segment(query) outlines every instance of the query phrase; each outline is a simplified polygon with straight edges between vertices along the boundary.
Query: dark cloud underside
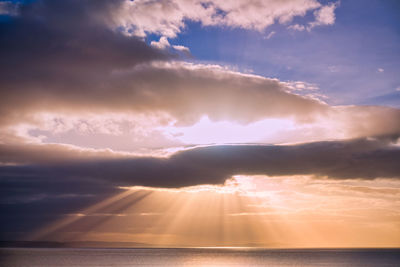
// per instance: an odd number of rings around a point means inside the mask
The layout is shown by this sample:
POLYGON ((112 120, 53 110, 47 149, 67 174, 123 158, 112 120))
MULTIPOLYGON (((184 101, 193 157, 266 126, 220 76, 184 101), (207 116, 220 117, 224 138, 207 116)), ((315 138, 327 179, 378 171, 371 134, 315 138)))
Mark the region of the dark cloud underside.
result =
MULTIPOLYGON (((323 142, 311 143, 298 145, 278 146, 247 145, 233 146, 217 146, 198 148, 179 152, 168 158, 153 158, 149 157, 114 159, 79 159, 75 160, 68 158, 64 162, 49 158, 47 162, 39 159, 35 164, 34 153, 29 165, 5 166, 0 167, 1 175, 4 182, 4 177, 27 180, 32 179, 47 180, 67 180, 73 177, 80 177, 102 183, 108 183, 115 186, 138 185, 160 187, 179 187, 203 184, 222 184, 227 178, 237 174, 261 174, 275 176, 306 174, 340 179, 351 178, 371 179, 381 177, 395 178, 399 177, 400 169, 398 163, 400 159, 400 150, 398 146, 389 145, 384 141, 378 140, 356 139, 358 140, 323 142)), ((1 159, 9 158, 12 147, 7 150, 2 147, 1 159)), ((15 158, 19 158, 18 154, 14 154, 15 158)), ((21 157, 25 156, 21 150, 21 157)))

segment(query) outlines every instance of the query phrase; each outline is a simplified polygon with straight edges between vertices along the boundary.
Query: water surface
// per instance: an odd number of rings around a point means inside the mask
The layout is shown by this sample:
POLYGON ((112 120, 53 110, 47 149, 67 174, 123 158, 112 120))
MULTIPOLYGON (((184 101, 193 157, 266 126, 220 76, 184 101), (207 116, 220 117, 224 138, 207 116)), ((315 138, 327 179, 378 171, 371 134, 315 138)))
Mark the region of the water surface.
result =
POLYGON ((17 267, 28 266, 140 266, 353 266, 367 267, 378 266, 382 267, 389 266, 400 266, 400 249, 238 249, 192 248, 170 248, 166 249, 152 248, 112 249, 38 248, 2 248, 0 252, 0 266, 13 266, 17 267))

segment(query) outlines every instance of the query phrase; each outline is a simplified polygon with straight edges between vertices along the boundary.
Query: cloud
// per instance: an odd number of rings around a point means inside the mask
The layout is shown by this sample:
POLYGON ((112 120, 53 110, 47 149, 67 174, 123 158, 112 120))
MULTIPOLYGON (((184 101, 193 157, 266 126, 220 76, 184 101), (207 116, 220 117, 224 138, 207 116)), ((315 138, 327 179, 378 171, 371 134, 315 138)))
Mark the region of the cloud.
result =
POLYGON ((294 81, 292 82, 286 82, 287 86, 290 90, 300 91, 307 90, 317 90, 319 89, 318 85, 305 82, 299 81, 294 81))
POLYGON ((333 126, 332 131, 343 132, 347 138, 356 137, 363 137, 386 136, 390 135, 397 136, 400 132, 400 109, 377 106, 337 106, 332 108, 330 115, 328 117, 331 121, 333 126))
POLYGON ((314 12, 315 20, 309 24, 308 30, 310 30, 315 26, 330 25, 334 24, 336 18, 335 13, 335 9, 339 6, 339 2, 335 3, 331 3, 327 5, 323 6, 314 12))
MULTIPOLYGON (((285 82, 260 76, 240 73, 221 66, 171 61, 171 55, 147 45, 140 39, 128 36, 109 28, 109 17, 123 2, 116 2, 112 5, 107 1, 99 1, 94 7, 92 2, 60 1, 43 1, 21 6, 21 14, 10 23, 0 24, 0 53, 2 60, 0 64, 0 81, 2 88, 0 95, 0 124, 2 128, 2 142, 6 142, 4 134, 6 127, 14 127, 24 124, 33 124, 39 131, 47 129, 41 125, 46 122, 40 114, 47 113, 65 122, 69 116, 86 117, 94 113, 102 114, 149 115, 159 114, 167 118, 168 123, 175 121, 176 125, 192 125, 206 115, 212 121, 228 121, 246 124, 268 118, 280 118, 293 120, 299 123, 321 122, 329 126, 324 128, 338 135, 332 137, 349 138, 392 134, 400 132, 399 126, 385 118, 397 121, 400 115, 398 110, 380 107, 332 107, 322 102, 316 92, 305 93, 305 89, 317 90, 317 85, 299 81, 285 82), (60 7, 64 10, 63 16, 53 16, 60 7)), ((162 140, 161 135, 146 129, 145 134, 157 140, 162 140)), ((165 36, 153 45, 161 46, 170 45, 165 36)), ((173 46, 174 49, 185 51, 185 47, 173 46)), ((139 138, 142 145, 149 143, 139 138)), ((81 124, 82 128, 90 126, 81 124)))
POLYGON ((300 31, 303 31, 307 28, 303 25, 297 24, 292 25, 288 26, 288 29, 300 31))
POLYGON ((33 163, 37 164, 41 164, 50 162, 55 163, 61 163, 65 161, 94 160, 104 160, 117 159, 130 158, 135 155, 130 153, 115 152, 109 149, 93 149, 83 148, 71 145, 59 144, 0 144, 1 149, 0 158, 0 164, 6 166, 11 166, 15 164, 26 164, 28 165, 33 163))
POLYGON ((2 60, 0 65, 2 72, 0 83, 4 84, 19 79, 25 80, 48 79, 52 76, 54 80, 61 79, 67 81, 71 77, 81 83, 84 78, 90 79, 112 70, 131 67, 137 64, 153 60, 160 60, 167 59, 167 55, 146 45, 143 41, 135 37, 128 37, 110 28, 98 17, 107 18, 112 8, 109 1, 48 1, 44 0, 21 6, 19 15, 7 23, 0 23, 1 53, 2 60), (62 15, 54 16, 59 10, 63 10, 62 15))
POLYGON ((311 31, 314 27, 319 26, 333 25, 335 22, 336 18, 335 13, 335 9, 339 6, 340 2, 335 2, 337 3, 330 3, 326 5, 320 7, 314 11, 314 14, 315 20, 311 22, 309 22, 307 26, 299 24, 295 24, 288 26, 288 29, 300 31, 305 31, 303 30, 311 31))
POLYGON ((23 165, 6 165, 0 167, 2 179, 13 176, 15 180, 31 178, 67 180, 71 177, 85 177, 99 183, 107 183, 119 186, 137 185, 159 187, 179 187, 203 184, 223 184, 225 180, 234 175, 264 175, 273 176, 296 175, 312 175, 331 178, 342 179, 352 178, 369 179, 382 177, 393 178, 399 178, 400 170, 398 163, 400 159, 400 150, 398 146, 391 145, 399 136, 376 139, 357 139, 342 141, 330 141, 291 145, 272 146, 258 145, 220 146, 202 147, 178 152, 167 158, 141 157, 115 157, 101 158, 102 153, 97 158, 90 155, 85 157, 75 153, 75 158, 64 156, 70 153, 66 150, 47 149, 48 153, 43 153, 46 146, 38 146, 30 148, 1 146, 0 159, 5 160, 14 159, 17 164, 23 163, 23 165))
POLYGON ((234 28, 240 28, 260 31, 277 22, 282 24, 290 22, 296 16, 304 16, 309 11, 321 7, 321 4, 315 0, 291 0, 285 1, 273 0, 263 1, 259 0, 247 1, 243 0, 237 1, 215 0, 206 2, 195 0, 182 1, 178 0, 161 1, 137 0, 135 1, 126 1, 122 7, 115 13, 114 20, 115 25, 122 25, 127 33, 143 37, 149 34, 157 34, 168 37, 174 37, 184 29, 187 21, 193 21, 201 23, 204 26, 226 26, 234 28))
POLYGON ((275 35, 276 32, 275 31, 271 31, 268 35, 264 37, 264 39, 268 39, 267 40, 271 38, 275 35))
POLYGON ((275 79, 270 79, 259 76, 239 73, 225 69, 219 66, 194 64, 176 62, 162 63, 142 64, 130 69, 103 73, 101 77, 97 76, 93 77, 88 76, 83 81, 80 73, 67 79, 68 73, 55 73, 50 70, 47 76, 24 77, 20 72, 18 80, 10 80, 3 76, 3 89, 1 93, 1 111, 3 123, 15 123, 35 113, 44 112, 73 112, 164 112, 175 118, 179 124, 192 124, 200 119, 204 114, 213 120, 231 120, 246 123, 266 117, 292 117, 298 120, 309 120, 317 113, 325 112, 327 106, 320 101, 288 92, 286 85, 275 79), (23 95, 15 88, 24 88, 23 95))
MULTIPOLYGON (((181 124, 190 124, 196 122, 201 116, 206 115, 213 120, 231 119, 245 123, 267 116, 282 117, 294 117, 300 120, 308 120, 312 113, 325 110, 325 105, 313 99, 286 92, 285 85, 277 80, 243 74, 224 69, 218 66, 189 64, 177 62, 165 63, 173 57, 167 52, 149 46, 136 37, 125 35, 110 26, 116 12, 125 5, 144 4, 144 1, 126 2, 122 1, 50 1, 45 0, 21 5, 20 14, 10 22, 0 24, 0 83, 2 87, 0 94, 0 124, 4 126, 15 125, 22 123, 35 123, 35 115, 42 112, 53 113, 64 113, 145 112, 164 112, 172 116, 181 124), (63 10, 62 15, 55 16, 59 10, 63 10)), ((167 16, 170 2, 161 1, 147 2, 146 9, 156 5, 168 5, 164 11, 167 16)), ((167 45, 168 41, 165 37, 161 37, 159 42, 152 43, 158 47, 167 45)), ((175 46, 177 50, 186 51, 185 47, 175 46)))
MULTIPOLYGON (((70 147, 50 145, 26 145, 14 146, 0 145, 0 159, 20 161, 23 165, 0 166, 0 211, 7 215, 0 223, 2 240, 26 239, 26 233, 38 229, 42 229, 43 224, 63 218, 67 214, 80 213, 86 207, 93 206, 123 191, 122 186, 128 187, 138 185, 151 186, 141 193, 150 194, 157 188, 173 188, 204 184, 222 184, 233 175, 240 174, 248 175, 263 174, 274 176, 271 180, 285 180, 281 183, 287 186, 285 175, 304 174, 314 177, 322 176, 321 179, 314 179, 314 183, 320 183, 325 190, 320 194, 325 198, 333 193, 328 185, 341 179, 353 178, 365 181, 378 177, 399 178, 400 149, 388 141, 360 139, 356 140, 329 142, 321 142, 289 146, 261 146, 253 145, 201 147, 176 153, 169 158, 139 157, 113 155, 108 151, 99 152, 95 155, 96 151, 75 151, 70 147)), ((292 196, 300 189, 282 192, 282 187, 273 188, 272 183, 259 178, 253 178, 252 187, 262 191, 266 187, 265 191, 269 194, 274 190, 287 199, 298 204, 300 198, 292 196)), ((308 196, 311 186, 307 184, 302 197, 308 196)), ((250 194, 260 194, 251 189, 243 192, 250 194)), ((131 207, 134 202, 128 201, 122 206, 131 207)), ((352 202, 356 192, 350 192, 352 202)), ((389 192, 379 190, 387 197, 389 192)), ((344 201, 342 192, 339 200, 344 201)), ((123 213, 115 209, 115 214, 123 213)), ((310 200, 315 204, 315 197, 310 200)), ((315 185, 311 188, 315 193, 315 185)), ((365 189, 354 188, 360 191, 365 189)))
MULTIPOLYGON (((129 37, 108 27, 103 20, 108 17, 112 7, 121 2, 97 1, 37 1, 21 6, 19 15, 6 23, 0 23, 0 70, 1 97, 6 97, 12 103, 17 103, 23 98, 35 106, 34 100, 42 99, 38 105, 51 105, 51 99, 39 95, 51 90, 55 94, 59 93, 62 99, 63 92, 91 91, 95 83, 97 90, 103 83, 101 76, 109 77, 113 71, 132 67, 140 63, 156 60, 164 60, 170 57, 163 52, 152 48, 136 37, 129 37), (63 10, 62 15, 55 16, 59 10, 63 10), (35 95, 31 102, 27 99, 35 95)), ((13 120, 23 114, 10 115, 16 110, 10 110, 8 119, 13 120)), ((6 115, 2 113, 2 121, 7 120, 6 115)), ((5 112, 10 106, 0 112, 5 112)))
MULTIPOLYGON (((318 85, 300 81, 286 82, 256 75, 241 73, 223 66, 180 62, 177 54, 191 55, 188 47, 170 44, 169 39, 184 31, 187 21, 195 21, 204 26, 239 28, 261 31, 275 23, 287 24, 294 18, 314 11, 315 22, 288 26, 294 28, 334 24, 336 4, 322 5, 314 0, 264 1, 131 1, 81 1, 75 0, 59 1, 41 0, 20 4, 17 14, 1 2, 0 13, 13 16, 0 24, 0 208, 6 219, 0 223, 2 239, 5 232, 16 233, 18 229, 26 230, 66 214, 73 214, 83 207, 92 205, 122 190, 121 186, 148 186, 146 194, 150 194, 153 188, 177 188, 208 184, 220 185, 236 174, 274 176, 307 175, 320 178, 321 183, 346 179, 359 179, 365 181, 382 177, 393 179, 400 178, 399 159, 400 109, 371 106, 331 106, 321 100, 318 85), (225 145, 196 147, 191 143, 178 142, 179 134, 168 136, 162 131, 169 127, 177 129, 194 125, 206 116, 212 122, 235 123, 241 127, 264 120, 283 119, 290 123, 275 127, 280 129, 293 124, 291 135, 332 140, 288 145, 225 145), (147 45, 143 38, 149 33, 161 35, 160 39, 147 45), (140 149, 152 150, 144 157, 140 149), (124 148, 138 153, 119 152, 124 148), (181 150, 174 153, 165 149, 172 148, 181 150), (191 145, 182 150, 183 145, 191 145)), ((380 195, 397 194, 397 190, 350 187, 347 191, 380 195)), ((274 129, 273 123, 259 130, 270 134, 274 129)), ((109 217, 106 212, 87 217, 109 217)), ((155 215, 156 213, 144 212, 140 215, 155 215)), ((212 134, 204 130, 206 136, 212 134)))
MULTIPOLYGON (((299 81, 290 82, 237 72, 221 66, 180 62, 166 51, 150 47, 137 37, 125 35, 110 26, 116 12, 127 3, 120 1, 113 2, 105 1, 88 2, 72 1, 41 1, 21 6, 20 14, 10 22, 0 24, 0 70, 0 82, 2 86, 0 93, 0 113, 1 141, 8 144, 10 129, 30 124, 37 133, 36 138, 40 139, 40 132, 46 131, 44 114, 49 114, 61 122, 67 123, 70 116, 85 117, 95 114, 122 114, 128 116, 158 116, 166 118, 165 122, 151 127, 165 126, 174 121, 176 126, 193 125, 206 115, 212 121, 227 121, 245 124, 270 118, 287 119, 300 124, 320 122, 323 128, 337 135, 320 135, 335 138, 352 138, 400 133, 400 126, 392 121, 399 121, 399 110, 380 107, 332 107, 321 101, 318 93, 304 91, 317 91, 317 85, 299 81), (62 16, 53 16, 59 9, 63 10, 62 16)), ((162 134, 147 129, 129 132, 143 145, 148 145, 147 139, 162 140, 162 134), (137 138, 141 131, 148 139, 137 138)), ((153 46, 170 46, 167 38, 163 36, 153 46)), ((249 4, 251 10, 258 5, 265 5, 256 1, 249 4)), ((186 51, 184 46, 171 46, 177 50, 186 51)), ((299 1, 287 1, 287 8, 299 1)), ((93 127, 86 123, 79 123, 79 127, 93 127)), ((154 1, 146 3, 150 6, 161 3, 154 1)), ((240 2, 229 2, 233 6, 238 7, 240 2)), ((144 4, 144 1, 134 1, 135 5, 144 4)), ((163 1, 162 5, 169 7, 170 2, 163 1)), ((228 9, 228 3, 218 3, 228 9)), ((271 1, 271 8, 279 3, 271 1)), ((147 128, 139 122, 138 128, 147 128)), ((19 144, 28 142, 22 139, 19 144)))
MULTIPOLYGON (((0 54, 2 58, 0 77, 2 88, 0 95, 0 107, 1 143, 6 154, 2 154, 2 162, 9 164, 17 162, 26 164, 35 155, 42 155, 44 161, 59 156, 59 161, 75 159, 75 154, 96 159, 111 157, 115 152, 106 150, 99 154, 83 148, 79 149, 70 146, 56 145, 30 147, 26 136, 10 133, 10 128, 28 124, 36 125, 38 132, 45 130, 43 114, 49 114, 63 124, 68 122, 67 116, 86 117, 90 114, 101 114, 149 115, 160 114, 166 118, 165 126, 174 121, 176 126, 192 125, 206 115, 212 121, 228 121, 246 124, 268 118, 281 118, 293 120, 300 124, 319 122, 332 132, 337 133, 334 137, 352 138, 395 135, 400 133, 400 125, 396 124, 400 117, 400 110, 381 107, 360 107, 354 106, 332 107, 312 95, 304 95, 306 89, 317 90, 316 85, 299 81, 285 82, 260 76, 240 73, 217 65, 198 64, 173 61, 171 55, 147 45, 137 37, 125 35, 109 27, 117 11, 125 5, 139 5, 135 8, 165 7, 166 15, 172 2, 146 1, 125 2, 117 1, 112 3, 105 1, 92 2, 66 1, 41 1, 21 6, 20 14, 10 22, 0 24, 0 54), (63 10, 62 16, 54 16, 59 8, 63 10)), ((281 5, 285 6, 276 17, 282 23, 289 20, 302 10, 298 1, 289 1, 281 4, 272 0, 271 8, 281 5)), ((207 10, 216 5, 233 13, 238 12, 241 2, 217 2, 199 7, 207 10)), ((136 139, 140 132, 152 139, 161 140, 162 134, 142 129, 130 132, 136 139)), ((151 45, 162 48, 170 45, 167 38, 163 36, 151 45)), ((256 7, 263 8, 265 4, 255 1, 246 6, 248 13, 256 7)), ((99 129, 83 121, 72 125, 95 130, 99 129)), ((300 2, 306 6, 324 9, 312 1, 300 2)), ((322 21, 328 22, 326 12, 318 11, 322 21)), ((119 139, 119 124, 110 130, 116 130, 119 139)), ((185 47, 173 46, 182 52, 185 47)), ((144 139, 138 139, 143 145, 144 139)), ((126 157, 117 153, 117 157, 126 157)), ((139 127, 146 128, 138 122, 139 127)), ((154 123, 153 128, 160 126, 154 123)))
MULTIPOLYGON (((295 121, 289 118, 282 119, 270 118, 264 118, 258 121, 245 124, 227 120, 213 121, 204 115, 194 124, 177 124, 174 117, 154 112, 150 114, 136 113, 108 113, 102 114, 80 113, 71 114, 55 113, 40 113, 35 116, 35 124, 19 124, 5 128, 0 133, 0 139, 6 144, 14 144, 21 145, 54 143, 75 145, 82 148, 105 149, 116 151, 123 151, 140 155, 167 155, 185 146, 234 143, 271 143, 275 144, 347 139, 352 138, 369 137, 398 134, 400 130, 399 124, 393 122, 399 120, 400 113, 399 109, 369 106, 340 106, 328 107, 324 113, 316 113, 312 115, 313 121, 295 121)), ((300 88, 300 93, 307 93, 305 88, 300 88)), ((295 82, 293 86, 299 85, 303 87, 301 83, 295 82)))
POLYGON ((177 50, 186 54, 186 55, 190 55, 190 49, 188 47, 180 45, 173 45, 172 47, 176 50, 177 50))
MULTIPOLYGON (((153 6, 161 9, 166 17, 170 9, 185 8, 194 4, 201 9, 221 8, 235 14, 244 6, 249 13, 265 9, 282 22, 289 20, 297 14, 302 14, 310 8, 319 7, 320 3, 313 1, 272 1, 267 5, 263 2, 256 1, 251 3, 217 1, 208 5, 202 5, 196 1, 180 2, 173 5, 174 1, 114 1, 95 1, 49 1, 45 0, 21 6, 19 15, 10 22, 0 24, 0 55, 2 59, 0 64, 1 102, 0 112, 2 125, 15 125, 19 123, 36 123, 34 118, 38 113, 127 112, 163 112, 175 118, 178 124, 192 124, 205 115, 214 120, 234 120, 242 123, 246 123, 268 117, 288 117, 306 121, 326 110, 327 106, 318 100, 288 92, 286 85, 278 80, 235 72, 216 66, 176 62, 166 63, 172 56, 165 51, 153 48, 136 37, 127 36, 109 26, 116 13, 128 4, 135 10, 152 10, 153 6), (62 9, 62 16, 53 15, 62 9)), ((164 35, 159 41, 151 43, 159 48, 164 48, 170 44, 164 35)), ((175 50, 188 51, 182 46, 172 46, 175 50)), ((150 15, 143 13, 142 15, 152 20, 150 15)), ((227 20, 231 16, 225 15, 227 20)))
POLYGON ((151 42, 151 46, 155 47, 159 49, 165 49, 171 46, 170 45, 170 44, 168 40, 165 36, 161 36, 163 37, 160 37, 159 41, 153 41, 151 42))
POLYGON ((151 41, 150 45, 156 48, 163 50, 172 48, 177 51, 182 53, 186 56, 191 56, 190 49, 187 47, 180 45, 171 45, 168 40, 167 37, 163 36, 161 37, 160 37, 159 41, 151 41))

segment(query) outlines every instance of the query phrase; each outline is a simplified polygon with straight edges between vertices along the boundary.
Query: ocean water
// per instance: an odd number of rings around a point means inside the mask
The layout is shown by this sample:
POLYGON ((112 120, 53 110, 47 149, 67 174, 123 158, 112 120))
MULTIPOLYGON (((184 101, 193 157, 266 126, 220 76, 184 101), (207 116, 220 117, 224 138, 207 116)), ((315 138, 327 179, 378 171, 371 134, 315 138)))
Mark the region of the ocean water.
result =
POLYGON ((106 249, 44 248, 1 248, 0 253, 0 267, 13 266, 19 267, 26 266, 72 266, 76 267, 83 266, 308 266, 344 266, 359 267, 377 266, 381 267, 390 266, 400 266, 400 249, 248 249, 180 248, 156 249, 157 248, 106 249))

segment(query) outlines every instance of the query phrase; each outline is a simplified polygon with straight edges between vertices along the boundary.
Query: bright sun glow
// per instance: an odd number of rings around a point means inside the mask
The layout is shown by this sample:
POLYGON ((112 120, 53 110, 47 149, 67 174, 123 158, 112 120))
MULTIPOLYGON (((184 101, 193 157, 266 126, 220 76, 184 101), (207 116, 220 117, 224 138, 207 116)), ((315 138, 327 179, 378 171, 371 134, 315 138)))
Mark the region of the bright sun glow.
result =
POLYGON ((172 127, 172 126, 165 128, 166 132, 187 144, 213 144, 236 143, 247 143, 258 142, 270 139, 283 130, 287 131, 296 127, 293 121, 286 119, 267 119, 246 125, 239 124, 234 122, 226 121, 220 121, 216 122, 212 121, 205 115, 201 120, 192 126, 182 127, 172 127))
POLYGON ((314 247, 367 246, 376 242, 397 244, 392 232, 399 233, 399 229, 395 227, 398 214, 393 211, 400 209, 399 204, 392 201, 396 194, 400 194, 400 182, 386 180, 379 180, 374 182, 353 180, 324 182, 311 176, 295 176, 277 177, 236 175, 226 181, 224 185, 203 185, 180 188, 155 188, 138 186, 130 187, 120 187, 122 192, 93 206, 73 214, 67 214, 62 220, 44 228, 33 235, 33 239, 60 240, 85 240, 132 241, 159 246, 201 246, 238 247, 242 246, 295 247, 314 247), (366 194, 381 198, 377 199, 365 198, 366 194), (373 218, 375 227, 371 228, 370 220, 366 218, 373 218), (387 210, 393 210, 392 216, 388 217, 387 210), (352 232, 353 237, 348 237, 348 232, 352 232), (383 191, 388 195, 382 198, 383 191), (354 227, 353 222, 359 222, 354 227))

